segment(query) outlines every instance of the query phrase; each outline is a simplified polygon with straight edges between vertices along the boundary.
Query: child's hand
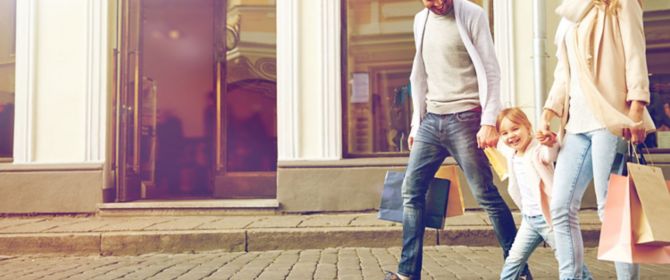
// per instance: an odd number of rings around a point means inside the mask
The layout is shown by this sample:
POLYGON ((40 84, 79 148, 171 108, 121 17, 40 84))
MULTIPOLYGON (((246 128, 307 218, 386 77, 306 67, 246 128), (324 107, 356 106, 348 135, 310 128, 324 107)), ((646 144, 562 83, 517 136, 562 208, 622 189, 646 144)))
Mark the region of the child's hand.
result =
POLYGON ((535 138, 543 145, 551 147, 557 142, 557 137, 555 133, 550 131, 537 131, 535 135, 535 138))

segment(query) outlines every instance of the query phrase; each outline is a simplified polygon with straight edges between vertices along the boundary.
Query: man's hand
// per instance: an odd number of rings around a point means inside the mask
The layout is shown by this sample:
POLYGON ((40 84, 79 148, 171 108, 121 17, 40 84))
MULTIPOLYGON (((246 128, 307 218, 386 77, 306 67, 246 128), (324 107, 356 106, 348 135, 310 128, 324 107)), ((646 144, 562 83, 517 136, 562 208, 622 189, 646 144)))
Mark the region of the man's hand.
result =
POLYGON ((408 149, 411 150, 413 145, 414 139, 414 137, 413 136, 409 136, 407 141, 408 143, 408 149))
POLYGON ((478 148, 483 149, 490 147, 496 148, 499 135, 495 127, 490 125, 482 125, 476 136, 477 140, 478 148))
POLYGON ((623 133, 624 138, 631 141, 634 144, 639 144, 645 141, 646 135, 646 131, 642 124, 642 116, 644 111, 645 103, 641 101, 632 101, 630 110, 628 116, 635 122, 636 122, 635 126, 628 128, 624 128, 623 133))

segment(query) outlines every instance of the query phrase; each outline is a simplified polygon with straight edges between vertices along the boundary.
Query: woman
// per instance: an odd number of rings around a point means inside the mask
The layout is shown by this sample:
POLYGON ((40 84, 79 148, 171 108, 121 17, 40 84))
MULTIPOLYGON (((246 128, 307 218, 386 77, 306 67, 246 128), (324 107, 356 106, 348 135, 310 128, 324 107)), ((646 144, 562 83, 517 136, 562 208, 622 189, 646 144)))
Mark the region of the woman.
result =
MULTIPOLYGON (((655 129, 645 106, 649 101, 649 85, 645 53, 645 42, 642 23, 642 8, 638 0, 565 0, 556 11, 563 17, 556 32, 556 38, 558 63, 554 72, 555 79, 546 102, 538 138, 542 142, 549 141, 550 127, 550 121, 555 117, 561 117, 561 126, 558 134, 562 144, 557 161, 550 207, 555 236, 560 279, 578 279, 582 276, 583 254, 584 249, 579 226, 578 213, 584 192, 589 182, 594 179, 599 216, 602 220, 610 172, 618 172, 622 166, 622 161, 615 162, 616 155, 624 152, 626 146, 623 137, 635 143, 643 142, 646 134, 655 129)), ((615 263, 617 279, 639 279, 639 265, 615 263)))

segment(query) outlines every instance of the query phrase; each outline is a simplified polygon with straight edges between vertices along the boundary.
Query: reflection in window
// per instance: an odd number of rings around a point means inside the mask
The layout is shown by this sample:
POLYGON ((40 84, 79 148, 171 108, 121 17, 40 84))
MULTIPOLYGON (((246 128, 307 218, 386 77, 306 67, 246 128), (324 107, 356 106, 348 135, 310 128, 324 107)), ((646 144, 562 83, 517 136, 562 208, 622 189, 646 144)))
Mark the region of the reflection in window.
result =
POLYGON ((11 158, 13 154, 14 107, 15 69, 15 40, 16 0, 0 0, 0 159, 5 158, 11 158))
POLYGON ((347 81, 344 109, 346 117, 345 134, 345 156, 373 155, 396 155, 408 152, 406 144, 410 128, 411 108, 411 101, 408 83, 412 60, 415 50, 412 30, 414 14, 423 8, 419 0, 395 0, 375 1, 347 0, 346 5, 346 59, 346 76, 342 78, 347 81))
POLYGON ((226 28, 219 29, 227 35, 221 36, 225 41, 227 66, 225 80, 227 86, 223 98, 225 106, 222 118, 226 121, 225 130, 226 140, 225 148, 226 152, 225 163, 227 172, 276 172, 277 164, 276 57, 276 0, 263 0, 261 1, 228 1, 228 7, 226 28))
POLYGON ((227 170, 232 172, 247 171, 275 171, 277 162, 276 107, 276 81, 261 79, 252 79, 239 81, 228 85, 227 104, 228 139, 227 144, 228 155, 227 160, 227 170))

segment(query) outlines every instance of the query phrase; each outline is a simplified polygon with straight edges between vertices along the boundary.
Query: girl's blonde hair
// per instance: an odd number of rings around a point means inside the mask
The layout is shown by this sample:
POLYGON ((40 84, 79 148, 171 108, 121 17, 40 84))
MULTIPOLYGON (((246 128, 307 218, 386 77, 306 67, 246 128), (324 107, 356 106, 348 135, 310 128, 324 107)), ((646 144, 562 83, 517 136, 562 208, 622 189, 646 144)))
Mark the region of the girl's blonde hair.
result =
POLYGON ((507 118, 513 123, 527 127, 528 131, 532 131, 532 126, 526 114, 522 110, 517 107, 513 107, 511 108, 507 108, 502 110, 497 117, 496 124, 496 129, 500 132, 500 126, 503 119, 507 118))
POLYGON ((600 4, 605 5, 610 12, 616 12, 618 5, 618 0, 592 0, 593 3, 597 5, 600 4))
MULTIPOLYGON (((618 8, 619 0, 592 0, 593 3, 598 4, 606 4, 610 12, 615 12, 617 9, 618 8)), ((640 6, 643 6, 643 0, 637 0, 640 6)))

